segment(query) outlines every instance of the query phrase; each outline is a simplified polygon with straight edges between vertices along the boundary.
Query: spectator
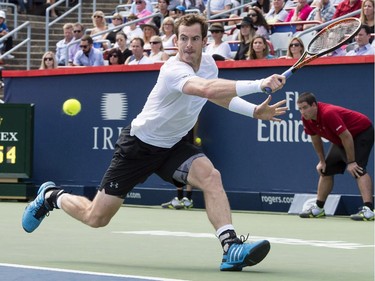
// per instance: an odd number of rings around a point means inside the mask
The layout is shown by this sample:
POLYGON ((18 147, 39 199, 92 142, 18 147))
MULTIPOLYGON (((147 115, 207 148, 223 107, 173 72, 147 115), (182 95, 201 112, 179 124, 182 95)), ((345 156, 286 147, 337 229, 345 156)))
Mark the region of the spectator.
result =
MULTIPOLYGON (((121 31, 122 31, 122 28, 117 28, 107 33, 105 38, 111 42, 111 44, 115 44, 116 42, 116 34, 121 31)), ((123 24, 123 18, 120 13, 114 13, 111 20, 112 22, 112 28, 123 24)), ((107 46, 107 48, 110 48, 112 46, 107 46)))
MULTIPOLYGON (((146 17, 152 14, 152 12, 147 9, 146 8, 146 1, 144 0, 135 0, 136 8, 135 14, 138 18, 139 19, 146 17)), ((139 24, 143 24, 147 22, 150 19, 146 19, 144 20, 139 22, 139 24)))
POLYGON ((186 8, 184 6, 180 5, 178 5, 174 10, 174 14, 171 16, 175 19, 177 19, 183 16, 184 15, 185 15, 186 8))
MULTIPOLYGON (((222 13, 231 9, 232 5, 232 4, 231 0, 216 0, 210 2, 210 16, 222 13)), ((229 16, 229 11, 228 14, 224 14, 218 18, 224 18, 229 16)), ((205 12, 207 13, 207 9, 205 12)))
POLYGON ((343 0, 337 5, 335 13, 333 17, 333 19, 337 18, 352 12, 357 10, 360 9, 361 9, 361 0, 343 0))
POLYGON ((255 35, 252 39, 249 50, 247 55, 247 59, 249 60, 264 59, 269 59, 274 58, 273 56, 269 54, 269 47, 267 41, 263 36, 259 35, 255 35))
MULTIPOLYGON (((137 7, 136 0, 129 0, 130 3, 127 4, 131 4, 131 8, 130 10, 132 14, 137 14, 137 7)), ((145 0, 146 4, 146 8, 149 12, 153 13, 154 11, 153 6, 149 0, 145 0)))
POLYGON ((208 28, 211 33, 213 40, 205 49, 205 53, 212 55, 217 54, 215 55, 220 55, 224 60, 228 59, 232 59, 231 54, 231 49, 228 43, 223 41, 222 39, 224 34, 224 28, 222 24, 220 23, 214 23, 208 28))
MULTIPOLYGON (((30 0, 26 1, 24 0, 17 0, 18 4, 18 13, 23 14, 27 13, 31 10, 32 6, 32 1, 30 0)), ((12 0, 11 2, 13 2, 12 0)))
MULTIPOLYGON (((125 33, 129 41, 130 39, 137 37, 143 37, 143 32, 141 28, 136 24, 138 23, 131 23, 131 24, 126 26, 123 28, 123 32, 125 33)), ((127 22, 129 22, 129 23, 138 19, 136 15, 134 14, 130 14, 127 18, 127 22)))
MULTIPOLYGON (((170 16, 170 12, 168 9, 169 3, 170 5, 170 0, 158 0, 157 10, 155 12, 161 13, 163 15, 163 19, 164 19, 170 16)), ((154 17, 153 20, 158 28, 160 29, 162 25, 161 18, 159 17, 154 17)))
POLYGON ((100 50, 93 47, 93 41, 92 37, 88 35, 84 35, 81 39, 80 46, 81 50, 76 53, 73 63, 74 66, 99 66, 104 65, 104 61, 102 52, 100 50))
POLYGON ((268 24, 271 24, 279 22, 284 22, 286 19, 288 15, 288 13, 284 8, 284 0, 273 0, 273 4, 270 10, 266 15, 265 18, 268 24))
MULTIPOLYGON (((54 8, 53 7, 50 11, 50 15, 52 18, 56 18, 58 16, 54 8)), ((46 0, 45 8, 46 8, 54 4, 55 2, 55 0, 46 0)), ((33 0, 28 0, 31 1, 33 0)))
MULTIPOLYGON (((170 48, 174 48, 175 46, 176 35, 175 34, 175 28, 174 19, 171 17, 165 17, 163 21, 161 28, 162 34, 164 35, 161 35, 162 42, 164 49, 170 48)), ((169 55, 175 55, 177 51, 172 49, 173 50, 165 50, 165 52, 169 55)))
MULTIPOLYGON (((316 0, 310 5, 315 7, 309 15, 307 19, 307 21, 318 21, 322 23, 326 22, 331 20, 336 10, 336 9, 329 0, 316 0)), ((317 25, 318 24, 304 24, 303 28, 304 30, 317 25)))
POLYGON ((107 30, 108 29, 107 24, 105 18, 105 14, 101 11, 95 11, 92 17, 92 22, 94 27, 91 31, 90 35, 93 40, 96 41, 105 39, 107 35, 108 34, 104 33, 99 36, 93 36, 96 34, 107 30))
POLYGON ((154 62, 161 62, 166 61, 169 59, 169 55, 165 52, 164 51, 161 38, 159 36, 155 35, 156 36, 152 36, 150 42, 151 46, 151 50, 149 55, 148 57, 154 62))
MULTIPOLYGON (((297 0, 297 6, 289 12, 288 16, 285 21, 286 22, 291 22, 306 21, 306 20, 311 12, 312 10, 307 1, 308 0, 297 0)), ((296 28, 297 31, 301 31, 303 29, 303 25, 297 25, 296 28)))
MULTIPOLYGON (((374 33, 374 0, 365 0, 362 2, 360 19, 362 23, 363 24, 368 25, 370 29, 370 33, 374 33)), ((374 41, 373 40, 373 38, 371 38, 370 42, 374 41)))
POLYGON ((125 62, 126 65, 130 65, 147 64, 153 64, 153 62, 151 59, 144 55, 144 43, 143 39, 139 37, 136 37, 131 40, 130 44, 130 48, 132 52, 132 56, 128 57, 128 58, 125 62))
POLYGON ((246 56, 249 50, 250 43, 253 37, 255 36, 257 28, 253 25, 252 19, 249 17, 244 17, 241 23, 237 25, 237 28, 241 30, 240 31, 239 37, 240 43, 239 47, 234 58, 234 60, 246 60, 247 58, 246 56))
POLYGON ((151 21, 145 24, 141 24, 141 28, 143 32, 144 49, 147 50, 151 49, 150 41, 152 36, 157 35, 159 35, 159 30, 155 24, 151 21))
POLYGON ((123 57, 120 50, 116 48, 113 48, 108 51, 108 64, 111 65, 123 65, 125 61, 124 62, 123 57))
POLYGON ((42 57, 42 59, 41 64, 39 69, 43 70, 48 69, 53 69, 57 68, 57 61, 55 55, 52 51, 47 51, 42 57))
POLYGON ((132 56, 132 52, 128 49, 127 44, 127 38, 126 34, 122 32, 118 32, 116 36, 116 45, 118 50, 120 51, 123 62, 124 63, 128 57, 132 56))
POLYGON ((262 15, 266 15, 270 10, 270 0, 258 0, 253 4, 250 6, 258 8, 262 15))
POLYGON ((302 40, 298 37, 293 37, 295 38, 292 38, 289 44, 286 56, 282 56, 278 58, 295 59, 299 59, 302 55, 304 52, 305 48, 302 40))
POLYGON ((369 55, 375 55, 374 48, 370 43, 371 36, 370 29, 367 25, 362 25, 360 30, 358 34, 355 37, 355 41, 357 46, 352 50, 347 53, 346 56, 350 56, 369 55))
MULTIPOLYGON (((6 19, 6 15, 4 11, 0 10, 0 38, 4 36, 9 33, 9 30, 6 23, 5 24, 6 19)), ((2 45, 1 53, 4 53, 12 49, 13 45, 13 40, 12 36, 9 36, 5 41, 3 47, 2 45)), ((12 59, 15 57, 12 55, 8 55, 4 58, 7 59, 12 59)))
POLYGON ((56 43, 56 56, 57 62, 59 66, 65 66, 67 62, 69 59, 67 56, 66 49, 68 44, 74 41, 73 24, 71 23, 65 23, 63 27, 64 39, 61 40, 56 43))
MULTIPOLYGON (((81 39, 84 34, 85 30, 84 26, 80 23, 77 23, 73 24, 73 31, 74 39, 73 41, 81 39)), ((69 64, 72 66, 75 55, 80 49, 80 43, 78 40, 78 42, 69 47, 69 64)))
POLYGON ((269 39, 269 36, 270 28, 262 13, 258 7, 250 7, 248 11, 248 16, 251 18, 254 25, 257 29, 256 34, 258 34, 266 38, 267 39, 269 39))

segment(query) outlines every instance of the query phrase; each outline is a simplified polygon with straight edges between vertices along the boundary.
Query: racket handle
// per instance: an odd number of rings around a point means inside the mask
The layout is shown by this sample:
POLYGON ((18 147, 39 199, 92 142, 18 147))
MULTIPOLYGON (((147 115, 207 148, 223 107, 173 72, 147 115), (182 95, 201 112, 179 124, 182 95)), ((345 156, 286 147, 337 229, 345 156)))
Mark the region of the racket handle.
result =
POLYGON ((292 76, 294 68, 293 70, 293 67, 292 67, 290 68, 283 73, 282 74, 286 79, 290 78, 292 76))
MULTIPOLYGON (((290 68, 283 73, 280 75, 282 75, 287 79, 292 76, 293 72, 293 67, 290 68)), ((267 87, 264 90, 266 93, 271 94, 272 92, 271 88, 267 87)))

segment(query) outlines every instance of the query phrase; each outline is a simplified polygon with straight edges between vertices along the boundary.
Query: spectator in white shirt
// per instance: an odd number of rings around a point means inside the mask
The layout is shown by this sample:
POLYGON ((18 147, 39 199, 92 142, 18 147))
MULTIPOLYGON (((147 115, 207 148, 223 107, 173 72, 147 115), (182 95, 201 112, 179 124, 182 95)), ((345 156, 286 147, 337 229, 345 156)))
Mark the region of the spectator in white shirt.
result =
POLYGON ((361 25, 361 28, 359 32, 355 37, 355 40, 357 44, 357 46, 352 50, 347 53, 346 56, 350 56, 369 55, 374 55, 375 51, 374 47, 370 44, 370 41, 371 35, 369 26, 365 25, 361 25))
POLYGON ((73 24, 71 23, 66 23, 63 27, 64 37, 65 38, 57 42, 56 47, 56 58, 59 66, 65 66, 67 58, 66 55, 66 49, 68 44, 74 40, 73 28, 73 24))

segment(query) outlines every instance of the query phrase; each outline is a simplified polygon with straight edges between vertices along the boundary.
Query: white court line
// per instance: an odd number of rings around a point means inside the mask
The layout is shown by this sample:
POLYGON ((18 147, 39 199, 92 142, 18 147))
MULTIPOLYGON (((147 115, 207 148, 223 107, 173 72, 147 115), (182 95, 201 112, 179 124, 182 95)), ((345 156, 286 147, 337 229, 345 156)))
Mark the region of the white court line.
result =
MULTIPOLYGON (((271 243, 280 244, 284 244, 298 246, 307 246, 322 247, 339 249, 352 250, 363 248, 371 248, 375 247, 374 245, 364 245, 357 243, 352 243, 344 241, 333 241, 311 240, 307 240, 292 238, 263 237, 259 236, 250 236, 250 240, 261 240, 265 239, 270 241, 271 243)), ((215 234, 209 233, 202 233, 180 232, 175 232, 159 230, 151 230, 149 231, 114 231, 111 233, 120 234, 142 235, 161 236, 178 237, 201 238, 216 238, 215 234)))
POLYGON ((128 278, 139 279, 157 281, 187 281, 189 280, 174 279, 162 278, 143 276, 128 275, 116 274, 105 273, 95 272, 83 271, 75 270, 71 270, 55 268, 40 267, 34 266, 29 266, 16 264, 0 263, 0 266, 16 268, 28 269, 37 270, 49 271, 78 274, 89 275, 97 276, 110 277, 128 278))

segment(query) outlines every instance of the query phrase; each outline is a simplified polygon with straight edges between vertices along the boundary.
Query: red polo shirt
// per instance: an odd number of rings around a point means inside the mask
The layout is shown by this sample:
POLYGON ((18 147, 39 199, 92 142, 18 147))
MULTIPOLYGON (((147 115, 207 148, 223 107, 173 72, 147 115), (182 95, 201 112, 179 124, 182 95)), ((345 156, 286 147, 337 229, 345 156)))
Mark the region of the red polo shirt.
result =
POLYGON ((318 102, 317 119, 315 120, 306 120, 302 117, 305 133, 309 135, 318 135, 325 138, 331 142, 340 146, 343 146, 339 135, 345 131, 346 129, 352 134, 353 138, 370 127, 372 124, 371 120, 363 114, 358 112, 341 107, 326 103, 318 102))
MULTIPOLYGON (((335 15, 334 13, 333 19, 339 17, 357 10, 362 8, 361 7, 362 2, 361 0, 357 0, 357 2, 352 6, 350 6, 350 1, 348 0, 342 0, 344 1, 340 2, 336 8, 335 15)), ((355 17, 359 17, 359 14, 358 16, 355 17)))

